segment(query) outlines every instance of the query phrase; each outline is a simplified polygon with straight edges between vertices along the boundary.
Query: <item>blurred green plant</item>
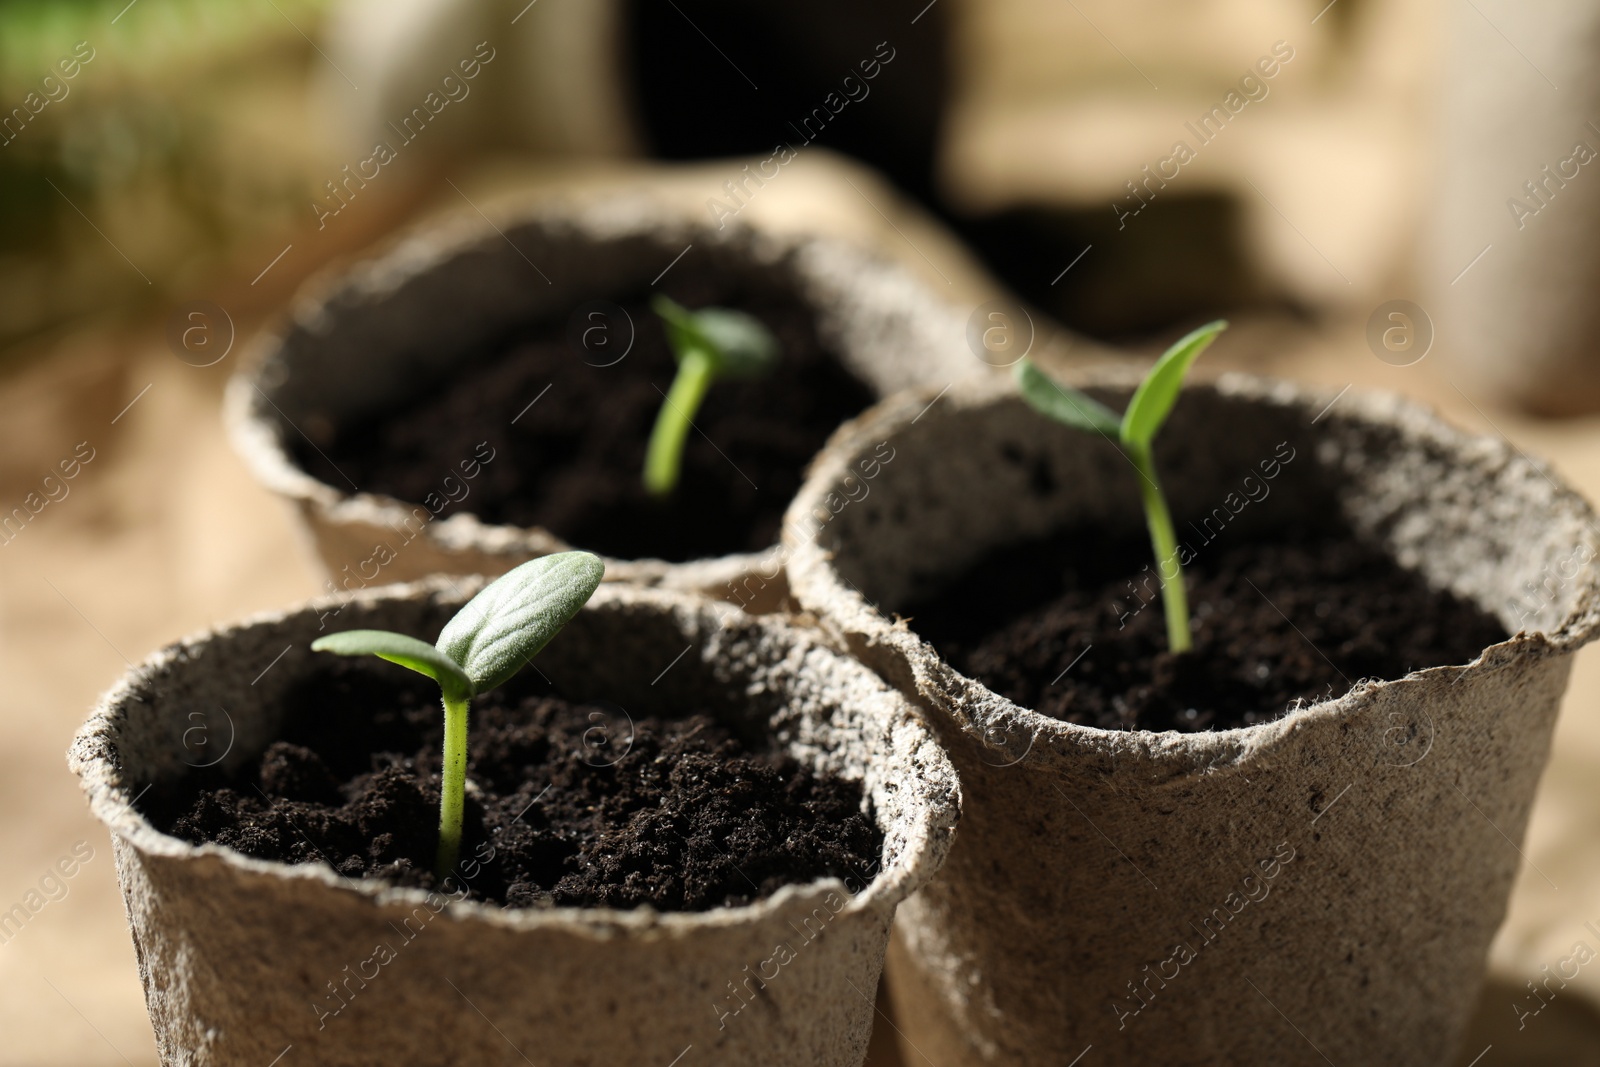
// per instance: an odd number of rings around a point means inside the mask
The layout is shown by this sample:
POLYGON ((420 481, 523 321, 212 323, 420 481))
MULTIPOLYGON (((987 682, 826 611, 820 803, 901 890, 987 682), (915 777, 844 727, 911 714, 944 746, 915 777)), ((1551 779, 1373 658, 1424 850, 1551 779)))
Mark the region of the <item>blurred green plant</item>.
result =
POLYGON ((684 445, 694 417, 713 381, 723 377, 754 377, 771 372, 779 355, 777 340, 758 319, 743 312, 714 307, 691 311, 660 294, 652 302, 653 310, 665 323, 669 341, 678 362, 678 371, 660 409, 648 445, 643 477, 647 490, 656 497, 669 497, 678 483, 684 445))
POLYGON ((165 284, 181 285, 219 255, 287 226, 304 206, 317 161, 304 128, 303 85, 308 64, 320 61, 304 34, 315 34, 328 0, 0 0, 0 343, 33 332, 92 308, 127 307, 162 298, 165 284), (62 65, 81 44, 93 56, 64 78, 62 65))

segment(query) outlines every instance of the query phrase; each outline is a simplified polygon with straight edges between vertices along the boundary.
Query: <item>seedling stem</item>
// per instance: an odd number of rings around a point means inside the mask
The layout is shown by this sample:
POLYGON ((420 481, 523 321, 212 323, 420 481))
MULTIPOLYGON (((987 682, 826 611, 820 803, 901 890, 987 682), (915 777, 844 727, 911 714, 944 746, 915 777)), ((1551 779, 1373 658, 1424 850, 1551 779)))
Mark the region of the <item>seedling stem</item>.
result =
POLYGON ((651 304, 666 325, 668 338, 679 364, 676 377, 668 390, 649 439, 643 475, 644 487, 657 498, 669 497, 678 483, 685 443, 694 418, 712 382, 722 377, 752 377, 770 372, 778 360, 778 342, 758 320, 746 313, 720 308, 707 308, 692 312, 661 294, 651 304))
POLYGON ((1159 485, 1150 448, 1130 447, 1128 453, 1138 473, 1142 501, 1157 563, 1170 648, 1176 652, 1188 651, 1192 646, 1186 592, 1177 554, 1176 536, 1170 513, 1159 485))
POLYGON ((1118 444, 1135 468, 1161 586, 1169 646, 1175 653, 1192 649, 1192 634, 1179 550, 1170 512, 1160 487, 1153 459, 1153 439, 1176 403, 1183 379, 1190 366, 1228 324, 1220 320, 1193 331, 1169 348, 1141 381, 1122 416, 1082 392, 1052 380, 1026 358, 1017 363, 1015 374, 1020 392, 1029 405, 1049 417, 1070 427, 1098 433, 1118 444))
POLYGON ((644 479, 649 492, 658 497, 669 496, 675 488, 681 467, 682 455, 694 413, 698 410, 715 376, 715 362, 701 349, 695 346, 680 354, 678 370, 653 429, 648 448, 644 479))
POLYGON ((435 872, 448 872, 454 870, 459 856, 464 815, 464 801, 468 744, 467 740, 470 703, 467 698, 453 699, 448 695, 443 698, 445 721, 441 773, 441 799, 439 837, 435 866, 435 872))
POLYGON ((507 682, 558 633, 592 595, 603 577, 604 565, 591 553, 573 551, 553 554, 523 564, 485 586, 442 629, 435 646, 404 634, 378 630, 354 630, 324 636, 313 643, 311 649, 343 655, 374 655, 427 676, 440 686, 445 719, 442 752, 440 818, 434 874, 442 883, 455 869, 461 847, 468 747, 470 698, 507 682))

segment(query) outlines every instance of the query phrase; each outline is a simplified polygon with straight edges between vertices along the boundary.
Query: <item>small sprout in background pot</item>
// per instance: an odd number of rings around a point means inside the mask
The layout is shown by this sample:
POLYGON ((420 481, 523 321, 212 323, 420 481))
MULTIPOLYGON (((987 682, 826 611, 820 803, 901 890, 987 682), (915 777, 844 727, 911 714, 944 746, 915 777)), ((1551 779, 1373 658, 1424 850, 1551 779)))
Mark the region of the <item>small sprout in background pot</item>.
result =
POLYGON ((643 475, 646 490, 660 499, 671 495, 678 482, 684 445, 692 422, 711 383, 721 377, 756 377, 772 371, 778 360, 778 343, 766 327, 750 314, 716 307, 691 311, 660 294, 651 302, 654 310, 665 322, 668 338, 678 362, 678 371, 659 413, 650 438, 643 475))
POLYGON ((1152 441, 1174 406, 1188 369, 1228 324, 1220 320, 1194 330, 1167 350, 1139 385, 1122 417, 1082 392, 1052 380, 1025 358, 1017 364, 1015 376, 1022 395, 1034 409, 1065 425, 1097 433, 1119 442, 1138 473, 1140 492, 1155 553, 1171 650, 1180 653, 1193 647, 1189 615, 1173 523, 1158 481, 1152 458, 1152 441))
POLYGON ((444 626, 434 646, 405 634, 376 630, 353 630, 325 636, 312 643, 312 650, 343 655, 374 655, 427 676, 440 685, 445 716, 439 837, 434 873, 442 882, 456 866, 461 842, 467 758, 467 733, 470 698, 505 683, 545 647, 592 596, 604 575, 604 564, 594 554, 572 551, 542 557, 521 565, 487 585, 444 626))

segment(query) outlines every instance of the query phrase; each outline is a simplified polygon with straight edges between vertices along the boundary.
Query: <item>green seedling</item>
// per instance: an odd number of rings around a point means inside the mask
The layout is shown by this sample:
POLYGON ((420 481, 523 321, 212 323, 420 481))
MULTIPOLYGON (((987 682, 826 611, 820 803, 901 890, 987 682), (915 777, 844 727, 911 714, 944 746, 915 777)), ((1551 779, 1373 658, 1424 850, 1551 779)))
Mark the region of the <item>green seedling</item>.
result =
POLYGON ((693 420, 711 383, 719 378, 755 377, 770 372, 778 360, 778 342, 756 318, 742 312, 719 308, 706 308, 692 312, 661 294, 652 301, 653 310, 664 320, 668 337, 678 362, 678 371, 655 422, 648 447, 643 475, 644 484, 651 494, 662 499, 670 495, 677 485, 685 442, 693 420))
POLYGON ((401 633, 377 630, 353 630, 324 636, 313 643, 312 650, 343 655, 373 655, 430 677, 440 686, 445 717, 439 834, 435 873, 442 882, 455 867, 460 850, 466 777, 468 716, 471 698, 507 682, 551 640, 592 596, 604 575, 604 565, 596 555, 571 550, 526 562, 487 585, 442 628, 435 646, 401 633))
POLYGON ((1017 364, 1015 376, 1022 395, 1034 409, 1065 425, 1100 434, 1119 443, 1138 474, 1142 501, 1157 563, 1170 646, 1175 653, 1189 650, 1193 644, 1180 560, 1171 516, 1160 488, 1152 458, 1152 442, 1175 404, 1187 370, 1228 324, 1220 320, 1194 330, 1168 349, 1138 386, 1122 416, 1082 392, 1052 380, 1025 358, 1017 364))

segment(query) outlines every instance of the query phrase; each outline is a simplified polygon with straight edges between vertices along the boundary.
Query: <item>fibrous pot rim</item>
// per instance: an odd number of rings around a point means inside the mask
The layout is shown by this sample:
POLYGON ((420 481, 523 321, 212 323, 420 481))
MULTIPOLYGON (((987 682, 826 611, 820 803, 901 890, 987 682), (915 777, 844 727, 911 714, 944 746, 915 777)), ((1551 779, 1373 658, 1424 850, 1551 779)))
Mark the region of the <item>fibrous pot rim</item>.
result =
MULTIPOLYGON (((1128 772, 1176 782, 1189 775, 1242 767, 1264 757, 1297 730, 1346 719, 1354 710, 1381 699, 1405 699, 1406 689, 1440 676, 1462 685, 1523 659, 1571 652, 1600 633, 1600 570, 1584 568, 1572 610, 1553 629, 1522 631, 1488 648, 1466 665, 1430 667, 1393 680, 1358 679, 1341 697, 1303 704, 1274 720, 1242 727, 1197 732, 1106 729, 1066 722, 1023 707, 956 671, 900 617, 888 618, 834 570, 834 553, 817 542, 820 531, 806 516, 826 513, 829 493, 853 472, 855 464, 883 441, 892 444, 915 423, 937 422, 998 405, 1017 405, 1019 417, 1033 417, 1009 380, 994 379, 942 394, 932 388, 905 390, 839 428, 821 453, 787 515, 784 528, 789 583, 794 596, 830 634, 888 676, 908 673, 895 681, 955 720, 966 734, 988 745, 1005 737, 1005 751, 1075 753, 1098 752, 1128 772)), ((1245 403, 1295 409, 1318 421, 1377 424, 1396 429, 1410 446, 1438 448, 1468 467, 1486 472, 1512 468, 1549 485, 1548 511, 1562 512, 1579 526, 1592 559, 1600 559, 1600 530, 1590 505, 1542 462, 1529 457, 1506 441, 1453 428, 1422 405, 1390 393, 1323 390, 1248 374, 1226 373, 1212 382, 1190 386, 1245 403)), ((1093 366, 1064 374, 1077 387, 1130 391, 1141 375, 1132 368, 1093 366)))
MULTIPOLYGON (((782 887, 776 893, 748 904, 689 913, 661 913, 647 906, 629 910, 569 907, 511 909, 370 879, 350 879, 322 863, 294 864, 256 859, 214 842, 197 846, 159 831, 136 807, 138 796, 123 774, 118 744, 130 704, 151 700, 153 689, 174 672, 195 668, 188 661, 211 644, 233 640, 249 630, 356 604, 381 607, 383 603, 424 597, 455 606, 482 586, 485 578, 436 578, 363 590, 346 597, 321 598, 284 610, 265 612, 196 633, 159 650, 129 670, 102 696, 68 751, 69 766, 78 775, 93 812, 118 840, 151 861, 217 864, 245 877, 297 880, 368 900, 375 906, 407 908, 450 898, 442 913, 457 922, 479 923, 514 931, 558 931, 597 939, 689 937, 703 931, 755 923, 793 910, 796 901, 814 901, 836 892, 848 900, 840 913, 890 909, 925 882, 942 864, 959 811, 959 789, 953 769, 921 715, 862 665, 823 646, 812 634, 779 618, 751 616, 701 596, 617 583, 602 585, 584 611, 648 610, 693 619, 708 632, 719 626, 739 627, 805 658, 805 670, 825 669, 834 679, 867 687, 899 709, 900 722, 921 734, 913 746, 922 774, 914 782, 909 754, 892 770, 901 791, 920 795, 904 851, 881 866, 866 888, 852 894, 836 876, 782 887)), ((887 814, 873 812, 885 830, 887 814)))
MULTIPOLYGON (((755 263, 804 262, 806 251, 825 250, 832 263, 845 256, 854 264, 910 282, 911 274, 870 251, 833 236, 763 231, 734 219, 719 227, 644 192, 624 191, 579 204, 551 200, 510 201, 484 217, 466 214, 418 225, 354 261, 326 266, 302 287, 288 312, 252 342, 224 390, 224 424, 234 448, 259 484, 289 500, 329 527, 405 528, 424 505, 352 486, 348 490, 315 477, 294 460, 285 439, 298 430, 272 398, 287 340, 299 328, 319 333, 328 327, 333 305, 384 300, 400 283, 435 270, 466 253, 502 247, 511 228, 533 227, 566 239, 609 243, 644 238, 673 247, 686 246, 734 248, 755 263)), ((446 554, 473 552, 508 558, 530 558, 576 547, 545 527, 486 522, 467 511, 424 523, 421 540, 446 554)), ((655 583, 676 574, 676 588, 713 589, 768 566, 779 545, 676 562, 648 557, 607 559, 607 580, 655 583)), ((926 320, 939 314, 930 295, 913 297, 917 315, 926 320)))

